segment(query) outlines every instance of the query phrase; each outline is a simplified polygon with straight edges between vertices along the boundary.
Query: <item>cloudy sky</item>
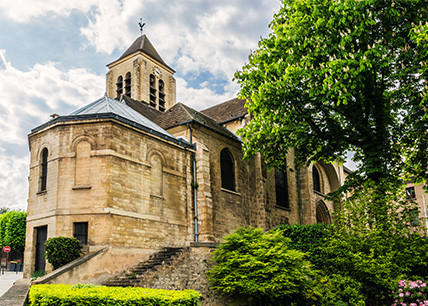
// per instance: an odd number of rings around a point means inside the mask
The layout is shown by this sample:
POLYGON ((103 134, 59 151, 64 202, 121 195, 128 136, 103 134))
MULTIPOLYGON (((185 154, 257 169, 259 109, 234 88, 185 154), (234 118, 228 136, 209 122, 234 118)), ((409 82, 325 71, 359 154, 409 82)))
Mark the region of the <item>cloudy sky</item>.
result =
POLYGON ((177 100, 197 109, 202 109, 235 97, 238 92, 238 86, 232 80, 234 72, 243 66, 251 50, 255 50, 260 37, 266 37, 269 31, 268 24, 281 5, 279 0, 194 0, 175 1, 156 0, 0 0, 0 118, 0 205, 15 209, 27 209, 29 154, 27 136, 31 129, 49 120, 49 115, 54 113, 65 115, 103 96, 105 91, 106 64, 118 58, 140 34, 138 24, 140 16, 146 24, 144 31, 167 64, 176 70, 177 90, 177 100))

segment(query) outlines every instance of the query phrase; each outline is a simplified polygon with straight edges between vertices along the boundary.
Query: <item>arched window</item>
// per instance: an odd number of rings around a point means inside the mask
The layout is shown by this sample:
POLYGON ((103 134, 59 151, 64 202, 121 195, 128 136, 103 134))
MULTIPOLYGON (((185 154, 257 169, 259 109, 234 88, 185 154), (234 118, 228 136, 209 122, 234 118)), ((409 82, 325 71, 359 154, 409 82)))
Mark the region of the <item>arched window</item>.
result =
POLYGON ((128 72, 125 77, 125 95, 129 97, 131 97, 131 74, 132 73, 128 72))
POLYGON ((49 149, 45 148, 42 150, 40 166, 41 167, 40 174, 40 191, 45 191, 47 187, 47 179, 48 159, 48 150, 49 149))
POLYGON ((156 91, 157 93, 156 86, 156 80, 154 75, 152 74, 150 74, 150 106, 156 108, 157 103, 156 102, 156 91))
POLYGON ((117 97, 120 97, 123 93, 123 80, 122 76, 119 76, 117 80, 116 86, 117 90, 116 88, 117 97))
POLYGON ((162 196, 163 192, 163 165, 161 156, 157 154, 152 154, 149 160, 151 167, 151 172, 150 176, 152 180, 151 185, 151 195, 162 196))
POLYGON ((330 224, 331 222, 331 220, 330 215, 326 206, 324 202, 323 201, 319 201, 317 204, 316 209, 316 222, 319 223, 330 224))
POLYGON ((165 112, 165 97, 164 88, 164 84, 163 80, 159 80, 159 87, 158 85, 159 91, 159 110, 163 112, 164 110, 165 112))
POLYGON ((277 205, 285 208, 289 208, 288 188, 287 177, 287 172, 282 170, 276 170, 275 173, 275 181, 276 199, 276 203, 277 205))
POLYGON ((221 171, 221 187, 229 190, 234 191, 236 190, 235 185, 235 165, 233 157, 230 151, 226 148, 221 151, 220 157, 221 171))
POLYGON ((91 175, 90 166, 90 160, 91 144, 86 141, 80 141, 76 146, 75 174, 75 185, 78 186, 90 185, 90 179, 91 175))
POLYGON ((313 186, 313 190, 321 193, 321 186, 320 175, 316 167, 314 165, 312 170, 313 186))

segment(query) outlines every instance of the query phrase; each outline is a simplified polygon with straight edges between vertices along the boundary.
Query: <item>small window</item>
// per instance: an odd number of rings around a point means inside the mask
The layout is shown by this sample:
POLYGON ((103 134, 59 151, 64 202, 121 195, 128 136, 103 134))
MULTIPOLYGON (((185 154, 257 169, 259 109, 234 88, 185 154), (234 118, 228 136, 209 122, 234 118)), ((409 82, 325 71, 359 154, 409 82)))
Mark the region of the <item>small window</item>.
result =
POLYGON ((48 149, 46 148, 45 147, 42 151, 41 157, 41 161, 40 165, 41 169, 40 174, 40 191, 45 191, 47 187, 47 180, 48 160, 48 149))
POLYGON ((288 188, 287 179, 287 175, 286 171, 280 170, 276 170, 275 173, 275 181, 276 199, 276 203, 277 205, 285 208, 289 208, 288 188))
POLYGON ((128 72, 125 77, 125 96, 131 97, 131 74, 132 73, 128 72))
POLYGON ((82 245, 87 245, 88 243, 88 222, 75 222, 74 224, 73 222, 74 228, 74 238, 78 239, 82 245))
POLYGON ((123 80, 122 76, 119 76, 117 80, 116 87, 117 88, 116 91, 116 96, 119 98, 123 93, 123 80))
POLYGON ((414 200, 412 199, 416 199, 416 195, 414 186, 410 187, 407 187, 406 190, 406 195, 409 197, 407 198, 414 200))
POLYGON ((152 74, 150 74, 150 106, 156 108, 157 103, 156 102, 156 94, 157 92, 155 84, 156 84, 156 80, 154 75, 152 74))
POLYGON ((318 171, 316 167, 314 165, 313 167, 312 173, 313 183, 313 190, 321 193, 321 187, 320 176, 318 171))
POLYGON ((226 148, 221 151, 220 157, 221 171, 221 187, 229 190, 234 191, 236 190, 235 185, 235 165, 233 157, 230 151, 226 148))

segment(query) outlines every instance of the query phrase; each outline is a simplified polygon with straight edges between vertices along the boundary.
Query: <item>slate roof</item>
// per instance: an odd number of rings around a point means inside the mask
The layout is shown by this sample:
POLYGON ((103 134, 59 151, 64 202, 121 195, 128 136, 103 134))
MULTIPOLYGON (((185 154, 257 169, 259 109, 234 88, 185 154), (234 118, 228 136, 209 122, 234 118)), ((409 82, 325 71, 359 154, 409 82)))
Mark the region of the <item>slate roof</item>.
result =
POLYGON ((218 123, 220 124, 240 118, 244 116, 249 113, 245 107, 246 100, 235 98, 234 99, 227 101, 206 109, 200 112, 214 119, 218 123))
POLYGON ((153 121, 159 116, 163 113, 162 112, 150 106, 146 103, 143 101, 138 101, 124 95, 123 95, 117 100, 123 101, 130 107, 150 120, 153 121))
POLYGON ((76 115, 94 114, 107 113, 113 113, 127 119, 165 135, 173 136, 167 132, 163 129, 147 118, 127 105, 126 103, 118 101, 107 96, 105 96, 98 100, 87 105, 80 109, 75 111, 70 114, 71 116, 76 115))
POLYGON ((60 116, 30 131, 33 133, 57 122, 63 122, 76 120, 93 119, 114 119, 133 126, 139 129, 186 147, 191 147, 191 145, 176 138, 167 132, 162 128, 141 114, 130 107, 124 102, 120 102, 105 95, 105 96, 73 112, 67 116, 60 116))
POLYGON ((118 60, 122 59, 123 58, 136 52, 141 51, 153 59, 167 67, 175 72, 172 68, 167 65, 156 50, 145 34, 136 39, 133 43, 122 55, 118 60))
POLYGON ((224 136, 234 140, 241 141, 238 137, 226 128, 220 125, 213 119, 181 103, 176 104, 154 120, 158 125, 165 129, 168 129, 177 126, 192 122, 196 123, 224 136))

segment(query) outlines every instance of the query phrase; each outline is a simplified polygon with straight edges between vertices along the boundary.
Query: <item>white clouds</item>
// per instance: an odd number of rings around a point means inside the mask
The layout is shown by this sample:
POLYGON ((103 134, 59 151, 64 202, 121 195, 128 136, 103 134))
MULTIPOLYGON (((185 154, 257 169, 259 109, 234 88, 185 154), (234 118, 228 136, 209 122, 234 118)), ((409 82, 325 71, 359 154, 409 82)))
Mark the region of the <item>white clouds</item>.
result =
POLYGON ((69 0, 65 1, 51 0, 33 1, 35 0, 19 0, 9 1, 0 1, 0 10, 10 19, 14 21, 23 23, 28 22, 33 18, 44 17, 53 15, 60 16, 65 16, 70 15, 73 10, 78 10, 84 12, 89 11, 92 6, 97 5, 100 0, 69 0))
POLYGON ((61 71, 55 63, 37 64, 28 71, 22 71, 15 68, 6 60, 5 50, 0 50, 0 92, 2 92, 0 119, 0 167, 2 171, 0 175, 0 192, 2 199, 0 206, 6 206, 25 209, 28 186, 28 153, 27 134, 35 127, 47 121, 51 113, 57 113, 64 115, 102 96, 105 89, 105 78, 84 69, 74 69, 67 71, 61 71))
POLYGON ((97 51, 111 54, 115 48, 122 48, 135 36, 128 29, 126 25, 129 20, 136 19, 135 14, 142 9, 142 2, 138 0, 128 0, 126 1, 100 1, 97 9, 93 11, 88 26, 81 27, 81 34, 87 38, 89 45, 93 45, 97 51))
POLYGON ((183 78, 176 78, 177 90, 177 102, 181 102, 197 110, 201 110, 212 106, 217 104, 228 100, 236 96, 239 90, 238 84, 230 83, 226 86, 223 94, 217 94, 214 90, 207 88, 207 82, 202 83, 202 87, 198 89, 189 87, 188 83, 183 78))

